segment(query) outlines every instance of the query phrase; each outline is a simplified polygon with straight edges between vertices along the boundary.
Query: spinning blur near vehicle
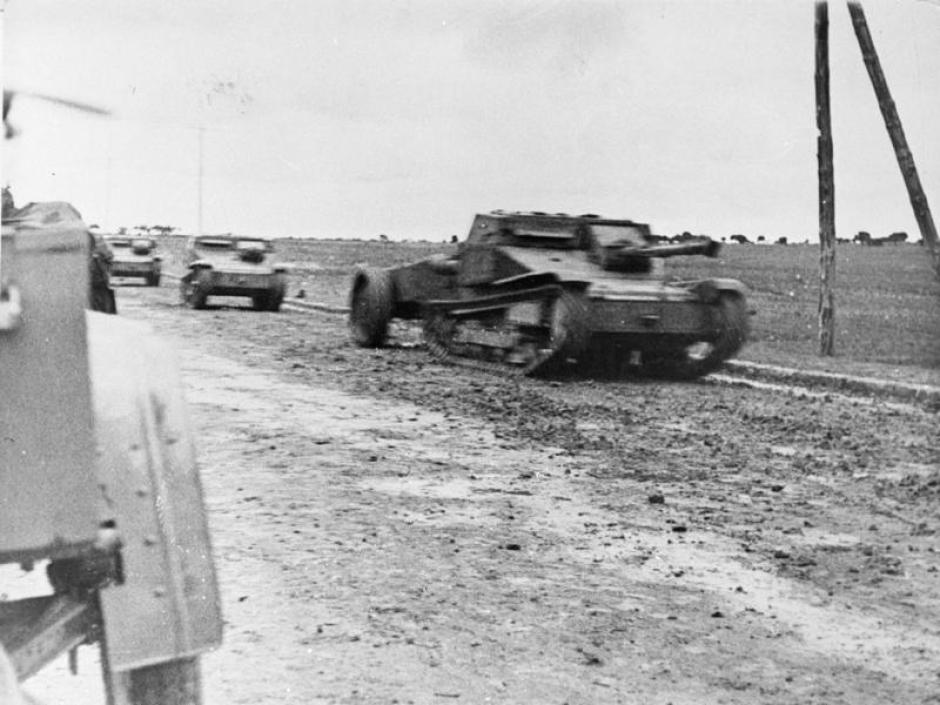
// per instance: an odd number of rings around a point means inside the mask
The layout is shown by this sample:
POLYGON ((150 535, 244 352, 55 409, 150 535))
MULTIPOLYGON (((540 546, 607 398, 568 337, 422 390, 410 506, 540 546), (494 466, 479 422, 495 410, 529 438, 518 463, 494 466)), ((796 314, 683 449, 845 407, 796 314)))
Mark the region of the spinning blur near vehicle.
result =
MULTIPOLYGON (((220 644, 222 627, 218 592, 192 435, 174 355, 146 325, 91 310, 105 308, 93 281, 103 270, 104 251, 75 208, 64 202, 32 203, 18 209, 6 193, 0 247, 0 356, 4 367, 0 379, 0 564, 18 564, 26 571, 44 563, 49 586, 21 599, 0 599, 0 703, 20 702, 19 685, 65 652, 74 671, 79 645, 99 643, 107 705, 195 705, 200 701, 198 655, 220 644)), ((11 94, 4 92, 5 125, 11 94)))
POLYGON ((218 236, 194 236, 186 243, 186 260, 187 272, 181 279, 181 296, 184 303, 195 309, 205 309, 209 296, 231 296, 250 297, 255 310, 278 312, 285 296, 287 281, 286 266, 275 262, 273 244, 266 239, 242 237, 228 235, 218 236))
POLYGON ((142 278, 147 286, 160 286, 162 263, 162 257, 156 253, 157 243, 153 238, 127 237, 108 235, 103 238, 111 250, 112 258, 110 269, 110 275, 117 277, 129 277, 142 278))
POLYGON ((17 96, 40 100, 78 111, 103 116, 111 115, 109 111, 86 103, 65 99, 60 97, 37 93, 3 89, 3 121, 6 140, 14 137, 20 132, 8 119, 14 100, 17 96))
POLYGON ((675 244, 657 244, 647 225, 628 220, 558 214, 497 212, 475 216, 469 235, 453 257, 434 257, 401 267, 386 269, 361 268, 354 274, 350 296, 350 332, 359 346, 378 347, 385 343, 392 318, 422 319, 425 340, 435 357, 457 363, 530 375, 562 372, 565 368, 583 371, 636 372, 647 375, 691 379, 716 370, 745 344, 749 325, 744 286, 734 279, 669 280, 664 274, 663 258, 681 255, 716 256, 720 245, 706 237, 675 244))

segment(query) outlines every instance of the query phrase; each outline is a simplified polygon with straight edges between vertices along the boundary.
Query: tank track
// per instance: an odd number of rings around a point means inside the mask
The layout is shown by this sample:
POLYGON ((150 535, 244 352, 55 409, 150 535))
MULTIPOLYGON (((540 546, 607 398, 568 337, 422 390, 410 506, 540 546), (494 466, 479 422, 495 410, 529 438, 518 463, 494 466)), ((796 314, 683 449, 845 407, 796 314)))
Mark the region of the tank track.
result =
POLYGON ((427 302, 423 308, 424 337, 429 350, 436 359, 459 366, 507 376, 534 376, 557 371, 569 359, 576 356, 586 348, 590 333, 587 323, 588 309, 581 295, 556 284, 529 289, 470 299, 427 302), (531 331, 504 319, 507 310, 517 304, 537 304, 542 312, 542 321, 531 331), (513 346, 493 345, 493 338, 513 340, 513 346))

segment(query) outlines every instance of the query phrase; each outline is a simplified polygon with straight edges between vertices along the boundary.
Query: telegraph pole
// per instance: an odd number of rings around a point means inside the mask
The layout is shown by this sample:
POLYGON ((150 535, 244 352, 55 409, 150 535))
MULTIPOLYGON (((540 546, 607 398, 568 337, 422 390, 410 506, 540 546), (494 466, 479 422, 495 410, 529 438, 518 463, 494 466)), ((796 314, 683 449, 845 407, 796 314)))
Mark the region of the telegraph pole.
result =
POLYGON ((849 1, 848 8, 864 62, 870 77, 876 96, 908 193, 921 234, 929 249, 936 276, 940 279, 940 246, 936 229, 925 194, 918 175, 912 154, 907 143, 895 103, 892 98, 876 52, 863 9, 858 2, 849 1))
POLYGON ((831 357, 834 353, 834 296, 833 289, 835 273, 835 223, 833 149, 830 106, 828 43, 828 3, 824 1, 815 4, 815 83, 816 103, 818 178, 820 261, 820 289, 818 307, 819 333, 819 355, 831 357))

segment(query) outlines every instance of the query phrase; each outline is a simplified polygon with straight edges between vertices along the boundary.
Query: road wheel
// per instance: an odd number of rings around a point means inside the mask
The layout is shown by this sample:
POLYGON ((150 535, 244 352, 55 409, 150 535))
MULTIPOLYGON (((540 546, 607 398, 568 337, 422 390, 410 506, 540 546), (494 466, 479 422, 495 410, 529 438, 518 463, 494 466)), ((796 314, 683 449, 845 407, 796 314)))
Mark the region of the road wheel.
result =
POLYGON ((744 297, 737 294, 722 294, 713 311, 715 326, 718 332, 717 337, 710 341, 701 340, 685 347, 664 359, 653 361, 646 366, 648 371, 654 376, 682 379, 694 379, 719 369, 725 361, 734 356, 743 345, 749 335, 749 318, 744 297))
POLYGON ((356 273, 350 295, 349 329, 354 342, 361 347, 381 347, 387 339, 389 322, 392 317, 394 298, 393 284, 391 275, 387 270, 373 269, 362 269, 356 273))

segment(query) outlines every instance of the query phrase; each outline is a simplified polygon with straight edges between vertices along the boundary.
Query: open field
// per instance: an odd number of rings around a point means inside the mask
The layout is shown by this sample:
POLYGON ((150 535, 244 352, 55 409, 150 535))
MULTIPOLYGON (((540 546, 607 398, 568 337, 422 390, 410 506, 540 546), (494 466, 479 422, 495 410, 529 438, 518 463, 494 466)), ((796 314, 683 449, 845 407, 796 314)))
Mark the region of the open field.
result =
MULTIPOLYGON (((752 337, 739 359, 796 367, 804 367, 921 383, 940 384, 940 283, 933 276, 929 258, 922 246, 909 244, 879 248, 840 244, 837 253, 836 299, 836 357, 817 357, 818 246, 814 245, 726 245, 714 261, 703 257, 673 258, 667 262, 668 271, 678 278, 727 277, 739 279, 748 286, 753 310, 752 337)), ((333 304, 344 304, 351 270, 358 262, 383 267, 406 263, 436 253, 454 252, 455 246, 443 243, 284 239, 276 242, 280 258, 291 265, 291 296, 303 289, 308 298, 333 304)), ((182 237, 162 238, 169 272, 181 271, 182 237)))

